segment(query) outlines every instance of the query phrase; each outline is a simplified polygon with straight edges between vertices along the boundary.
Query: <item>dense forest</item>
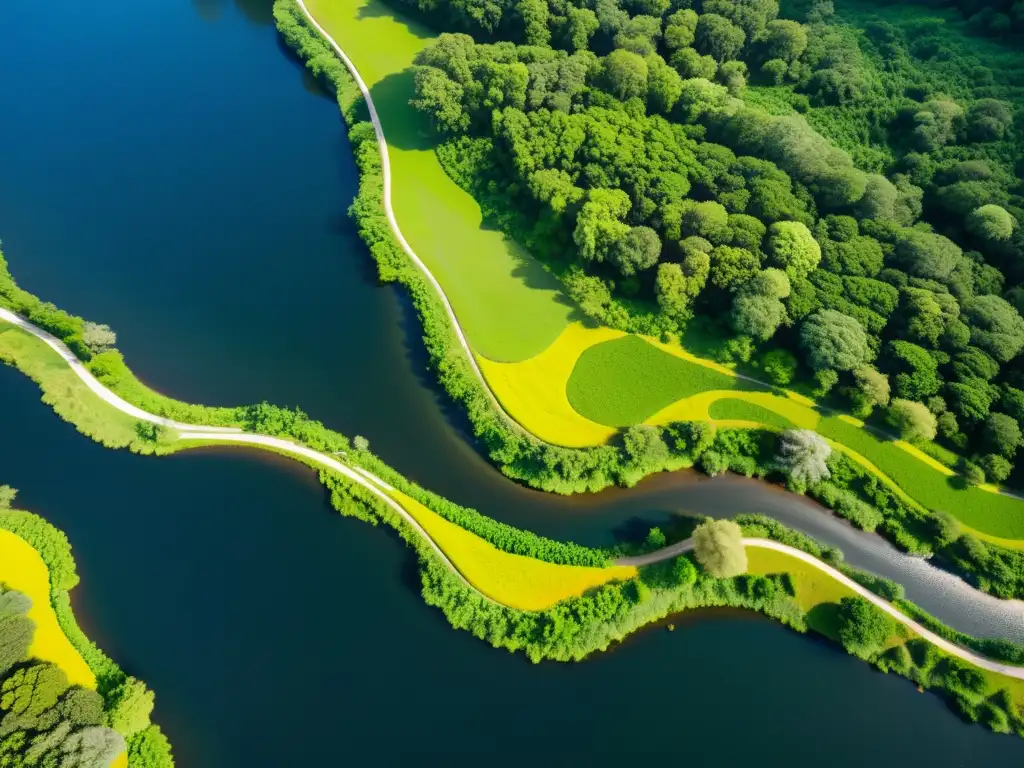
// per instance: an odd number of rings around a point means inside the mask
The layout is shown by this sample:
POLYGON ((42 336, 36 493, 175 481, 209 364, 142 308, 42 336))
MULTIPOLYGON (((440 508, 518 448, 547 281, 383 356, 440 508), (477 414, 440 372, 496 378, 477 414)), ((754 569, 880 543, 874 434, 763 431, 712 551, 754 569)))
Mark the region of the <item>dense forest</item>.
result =
POLYGON ((775 384, 796 386, 921 443, 936 439, 973 460, 962 467, 971 482, 1004 482, 1011 476, 1024 420, 1024 204, 1024 133, 1016 114, 1024 100, 1024 58, 1010 41, 990 40, 977 17, 1016 19, 989 23, 1011 37, 1022 9, 981 9, 966 23, 950 10, 912 5, 893 10, 857 2, 780 4, 774 0, 486 0, 402 0, 402 6, 448 32, 417 58, 414 105, 426 115, 439 135, 438 153, 450 174, 480 200, 487 214, 557 272, 585 313, 616 327, 663 336, 679 335, 694 350, 751 368, 775 384))

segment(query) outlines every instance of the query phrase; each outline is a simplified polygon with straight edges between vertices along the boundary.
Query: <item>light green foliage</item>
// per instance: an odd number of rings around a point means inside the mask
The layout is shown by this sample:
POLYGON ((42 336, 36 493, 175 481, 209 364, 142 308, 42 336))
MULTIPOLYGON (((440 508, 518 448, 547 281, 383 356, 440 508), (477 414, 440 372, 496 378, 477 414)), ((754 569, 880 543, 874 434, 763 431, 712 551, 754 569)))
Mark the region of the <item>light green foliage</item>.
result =
POLYGON ((745 573, 747 568, 747 556, 742 542, 743 534, 741 528, 730 520, 710 520, 697 527, 693 533, 694 553, 697 560, 709 574, 721 578, 728 578, 745 573))
POLYGON ((604 73, 610 92, 618 98, 623 100, 631 98, 644 96, 648 87, 648 66, 645 60, 638 54, 622 49, 617 49, 609 54, 604 61, 604 73))
POLYGON ((82 338, 83 342, 94 355, 105 351, 116 344, 116 334, 106 325, 97 324, 90 322, 85 322, 83 327, 82 338))
POLYGON ((890 399, 890 385, 887 377, 872 367, 865 365, 853 371, 856 387, 851 393, 856 415, 866 418, 876 406, 887 406, 890 399))
POLYGON ((695 36, 698 19, 698 14, 691 9, 679 9, 665 19, 664 40, 666 48, 670 51, 675 51, 692 46, 695 36))
POLYGON ((157 725, 151 725, 129 738, 128 747, 129 765, 133 768, 173 768, 174 764, 170 744, 157 725))
POLYGON ((129 676, 124 682, 107 697, 107 719, 110 727, 126 737, 141 731, 150 725, 150 717, 154 704, 154 695, 141 681, 129 676))
POLYGON ((769 251, 773 264, 783 269, 792 279, 805 276, 817 267, 821 259, 821 248, 805 225, 799 222, 783 221, 774 223, 769 229, 769 251))
POLYGON ((816 371, 827 370, 844 371, 854 369, 869 361, 871 354, 866 335, 858 320, 833 310, 822 310, 806 319, 801 327, 801 342, 808 355, 809 362, 816 371))
POLYGON ((578 217, 574 237, 575 242, 582 257, 587 260, 600 262, 607 258, 611 249, 630 232, 630 227, 621 221, 629 211, 630 203, 628 196, 620 190, 595 189, 591 191, 578 217))
POLYGON ((971 212, 966 221, 966 228, 976 237, 985 241, 1005 241, 1010 239, 1017 225, 1016 219, 1003 208, 998 205, 990 204, 978 208, 971 212))
POLYGON ((985 441, 990 450, 1011 460, 1023 441, 1021 427, 1014 418, 1002 413, 991 413, 985 421, 984 430, 985 441))
POLYGON ((771 338, 782 323, 786 316, 785 308, 780 300, 770 296, 746 294, 742 293, 735 297, 733 305, 733 327, 738 333, 749 336, 760 341, 765 341, 771 338))
POLYGON ((661 240, 655 231, 647 227, 631 227, 622 238, 617 240, 610 246, 608 259, 617 266, 623 275, 630 276, 654 266, 658 261, 661 251, 661 240))
POLYGON ((902 439, 912 442, 926 442, 935 439, 937 426, 936 417, 921 403, 900 399, 893 399, 886 414, 888 422, 895 428, 902 439))

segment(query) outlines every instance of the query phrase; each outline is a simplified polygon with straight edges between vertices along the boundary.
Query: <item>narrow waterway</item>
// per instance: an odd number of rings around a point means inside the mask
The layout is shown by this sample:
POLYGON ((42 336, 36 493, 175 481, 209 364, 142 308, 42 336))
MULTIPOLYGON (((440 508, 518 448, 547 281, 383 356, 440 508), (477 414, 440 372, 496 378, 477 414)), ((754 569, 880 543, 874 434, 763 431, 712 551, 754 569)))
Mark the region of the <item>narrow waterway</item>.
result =
MULTIPOLYGON (((676 753, 680 739, 706 741, 703 764, 759 759, 785 765, 815 765, 824 749, 844 766, 915 758, 939 765, 974 764, 1024 754, 1021 744, 958 723, 939 700, 870 670, 828 646, 751 617, 717 614, 651 633, 586 664, 533 666, 454 631, 420 600, 412 560, 391 534, 331 515, 310 473, 278 460, 218 450, 154 461, 103 450, 57 420, 18 373, 2 368, 0 385, 0 480, 22 488, 22 502, 68 531, 84 576, 75 603, 91 636, 158 691, 159 713, 186 766, 256 766, 376 758, 387 764, 427 753, 499 762, 523 759, 513 745, 543 745, 543 763, 619 754, 676 753), (720 739, 739 726, 749 739, 720 739)), ((429 385, 415 319, 396 291, 376 285, 369 259, 344 212, 355 191, 355 171, 335 105, 281 48, 265 2, 114 2, 95 7, 57 0, 44 6, 20 1, 0 5, 0 108, 5 116, 0 152, 0 235, 15 274, 27 289, 119 332, 119 346, 141 378, 179 398, 216 405, 265 400, 297 406, 345 433, 368 435, 375 451, 409 477, 454 500, 547 535, 601 544, 682 513, 766 512, 843 548, 850 561, 904 581, 911 597, 964 630, 1013 636, 1021 624, 995 603, 965 610, 958 583, 939 584, 925 566, 896 558, 877 538, 858 534, 806 501, 754 482, 679 473, 590 497, 558 498, 524 489, 500 476, 472 448, 462 420, 429 385)))

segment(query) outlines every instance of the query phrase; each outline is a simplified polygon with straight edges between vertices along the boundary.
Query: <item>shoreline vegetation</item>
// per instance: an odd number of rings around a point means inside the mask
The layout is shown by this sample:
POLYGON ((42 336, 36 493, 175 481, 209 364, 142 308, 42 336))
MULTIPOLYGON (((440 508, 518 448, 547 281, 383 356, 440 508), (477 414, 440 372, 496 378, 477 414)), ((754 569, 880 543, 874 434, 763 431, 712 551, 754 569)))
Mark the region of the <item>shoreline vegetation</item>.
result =
MULTIPOLYGON (((828 462, 832 480, 825 489, 799 488, 778 472, 774 459, 778 436, 772 430, 725 427, 712 431, 709 443, 705 431, 686 424, 673 424, 663 429, 632 427, 605 445, 587 448, 565 448, 539 440, 491 407, 493 394, 475 374, 458 344, 456 333, 433 288, 396 243, 383 207, 383 174, 377 142, 360 90, 348 70, 311 26, 295 0, 277 0, 274 13, 280 33, 312 71, 335 91, 360 172, 360 189, 350 211, 378 267, 382 282, 399 282, 407 289, 422 323, 424 343, 441 387, 465 410, 483 451, 506 476, 542 490, 565 494, 597 491, 613 484, 630 486, 654 472, 693 466, 711 475, 726 471, 773 480, 810 495, 859 527, 878 532, 905 551, 922 556, 934 555, 948 570, 967 575, 983 590, 1004 598, 1024 596, 1024 539, 988 535, 951 517, 948 508, 926 509, 870 462, 860 463, 836 450, 828 462)), ((1022 501, 977 490, 971 508, 973 513, 1001 504, 1022 506, 1022 501)), ((933 467, 898 448, 892 449, 946 482, 950 480, 933 467)), ((862 431, 837 418, 834 429, 851 431, 843 440, 853 439, 862 431)), ((1009 505, 1001 518, 1024 526, 1024 517, 1009 505)))
MULTIPOLYGON (((320 470, 319 479, 329 492, 331 505, 343 515, 392 526, 419 557, 424 601, 442 610, 451 624, 499 648, 522 652, 531 660, 579 661, 620 641, 638 629, 682 611, 706 607, 734 607, 757 611, 802 633, 811 629, 840 643, 850 653, 940 693, 962 717, 1000 731, 1024 734, 1024 665, 1024 648, 1005 641, 974 639, 943 626, 903 599, 898 584, 843 566, 840 553, 764 517, 741 516, 742 527, 720 520, 745 536, 740 548, 741 568, 715 575, 716 566, 690 554, 687 538, 669 546, 664 533, 654 528, 644 543, 610 552, 550 540, 495 522, 474 511, 461 509, 409 483, 361 446, 297 413, 264 404, 249 409, 217 409, 222 427, 238 424, 288 439, 267 439, 270 446, 320 470), (470 583, 422 526, 416 526, 398 503, 404 492, 423 498, 422 506, 439 521, 451 515, 483 532, 494 551, 525 549, 524 559, 586 563, 592 568, 606 568, 614 580, 558 601, 543 610, 520 610, 492 599, 470 583), (325 454, 315 463, 302 458, 313 451, 343 452, 354 470, 344 475, 314 466, 339 463, 325 454), (853 580, 846 584, 819 561, 824 558, 853 580), (966 646, 1004 662, 976 657, 966 646), (633 567, 630 558, 639 555, 646 564, 633 567), (920 621, 906 618, 904 608, 920 621)), ((53 378, 36 378, 51 406, 95 440, 105 436, 87 433, 118 408, 136 408, 112 395, 117 407, 83 382, 92 374, 84 367, 74 370, 79 387, 50 390, 53 378), (96 417, 83 423, 75 420, 87 412, 96 417)), ((175 435, 176 429, 152 430, 137 422, 134 440, 110 445, 155 454, 214 442, 252 444, 267 435, 205 430, 199 424, 175 435)), ((48 358, 66 369, 70 362, 37 336, 8 323, 0 326, 0 348, 4 361, 21 369, 26 356, 48 358), (36 342, 34 350, 24 343, 25 336, 36 342)), ((192 407, 149 391, 147 398, 186 418, 204 413, 201 406, 192 407)), ((53 309, 69 322, 83 322, 53 309)), ((150 416, 150 426, 166 417, 150 416)), ((459 536, 472 535, 460 527, 459 536)))
MULTIPOLYGON (((812 629, 841 643, 848 652, 942 694, 962 716, 998 731, 1024 734, 1024 681, 968 663, 940 649, 834 579, 821 579, 825 571, 785 552, 754 547, 747 571, 714 576, 711 567, 685 553, 538 610, 521 610, 501 604, 471 586, 427 533, 416 527, 389 489, 407 496, 443 521, 488 543, 496 551, 564 567, 609 568, 615 554, 535 536, 451 503, 406 481, 362 446, 295 411, 264 404, 239 408, 209 408, 182 403, 155 393, 137 381, 111 344, 97 344, 96 327, 18 289, 0 256, 0 304, 51 333, 83 361, 83 370, 134 407, 195 426, 199 438, 183 446, 172 428, 120 412, 89 390, 64 358, 22 330, 0 322, 0 357, 40 384, 45 402, 83 433, 105 445, 156 455, 187 447, 231 440, 231 435, 203 430, 211 426, 279 436, 323 454, 345 453, 347 464, 373 481, 361 483, 298 458, 318 470, 332 504, 341 514, 391 525, 419 557, 424 600, 444 612, 450 623, 497 647, 523 652, 530 660, 580 660, 669 615, 697 607, 732 606, 757 611, 801 632, 812 629)), ((351 210, 385 280, 404 282, 423 321, 426 345, 444 388, 466 407, 478 436, 506 475, 558 492, 597 490, 615 481, 629 485, 653 471, 696 463, 711 473, 728 470, 767 476, 778 470, 767 461, 775 434, 715 428, 700 422, 677 427, 670 447, 663 436, 641 428, 626 432, 621 443, 579 452, 539 443, 494 412, 483 384, 470 373, 470 363, 454 348, 453 331, 423 275, 413 269, 393 239, 381 205, 383 178, 372 125, 356 120, 365 108, 353 81, 331 50, 306 26, 295 0, 276 0, 274 13, 283 36, 315 73, 335 86, 360 169, 360 192, 351 210)), ((982 589, 1024 595, 1024 567, 1018 554, 963 536, 956 523, 903 505, 870 474, 840 459, 830 465, 834 484, 844 480, 878 505, 873 518, 854 493, 836 484, 817 490, 825 503, 864 527, 878 527, 909 551, 935 551, 956 567, 976 574, 982 589)), ((976 640, 943 626, 904 600, 898 587, 886 580, 846 571, 854 580, 912 615, 928 632, 1008 662, 1024 663, 1024 649, 1007 642, 976 640)), ((840 559, 840 555, 766 518, 747 518, 742 533, 777 540, 817 558, 840 559)), ((114 674, 109 661, 78 632, 71 616, 64 630, 84 655, 92 652, 107 674, 114 674)), ((642 549, 658 549, 668 542, 654 529, 642 549)), ((142 695, 122 681, 118 702, 142 695)))
POLYGON ((10 508, 16 492, 8 486, 0 487, 0 669, 0 687, 5 695, 0 707, 0 760, 5 766, 59 765, 63 759, 83 768, 171 768, 174 764, 170 746, 158 725, 149 722, 155 696, 143 683, 128 675, 87 637, 78 626, 71 605, 70 592, 79 582, 68 538, 38 515, 10 508))

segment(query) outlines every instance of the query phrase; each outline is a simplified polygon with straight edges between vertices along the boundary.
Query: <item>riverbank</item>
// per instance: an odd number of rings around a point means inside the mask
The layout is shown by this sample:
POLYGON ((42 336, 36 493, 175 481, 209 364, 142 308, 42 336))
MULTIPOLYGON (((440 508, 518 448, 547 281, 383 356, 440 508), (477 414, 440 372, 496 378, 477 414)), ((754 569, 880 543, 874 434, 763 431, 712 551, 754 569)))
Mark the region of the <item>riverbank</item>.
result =
MULTIPOLYGON (((321 473, 321 480, 331 491, 331 504, 343 514, 389 522, 420 555, 426 601, 443 609, 454 626, 470 630, 497 647, 525 651, 531 659, 579 660, 620 640, 642 626, 692 608, 722 606, 741 607, 762 612, 798 630, 806 631, 808 618, 828 601, 805 594, 797 598, 800 579, 807 583, 805 568, 810 564, 836 584, 827 594, 846 588, 875 604, 905 628, 903 639, 910 643, 917 637, 936 649, 927 659, 910 664, 911 650, 900 651, 896 666, 890 657, 876 660, 887 670, 896 670, 924 684, 937 685, 954 694, 964 712, 987 713, 1001 700, 1024 703, 1024 668, 980 657, 932 632, 862 586, 804 552, 781 543, 755 539, 744 540, 748 547, 768 549, 796 564, 784 567, 797 575, 788 586, 772 577, 741 577, 737 580, 718 580, 705 577, 673 584, 656 570, 654 576, 621 570, 635 565, 620 559, 612 581, 596 591, 593 579, 576 585, 587 593, 574 596, 552 592, 549 586, 562 578, 550 572, 532 580, 532 601, 539 592, 557 601, 551 608, 524 611, 497 600, 469 580, 457 563, 424 528, 424 513, 412 514, 391 485, 364 468, 351 469, 334 457, 278 437, 192 427, 164 437, 164 441, 181 441, 182 446, 213 441, 251 445, 296 456, 303 462, 329 468, 334 474, 321 473), (948 688, 947 670, 935 660, 945 654, 978 667, 985 682, 966 692, 957 687, 948 688), (561 627, 553 637, 550 626, 561 627), (940 670, 933 680, 931 669, 940 670)), ((500 570, 486 574, 514 603, 523 599, 521 574, 500 570)), ((21 319, 17 331, 30 333, 58 358, 66 358, 57 339, 21 319)), ((135 415, 137 409, 112 393, 102 398, 96 392, 99 381, 85 387, 103 408, 123 408, 135 415)), ((689 549, 686 541, 643 560, 649 566, 677 557, 689 549)), ((1018 727, 1010 713, 994 717, 988 725, 1001 730, 1018 727)), ((82 381, 93 376, 84 365, 69 369, 82 381)), ((477 573, 490 570, 495 560, 477 565, 477 573)), ((146 414, 151 423, 165 423, 165 417, 146 414)), ((174 431, 185 425, 174 422, 174 431)))
MULTIPOLYGON (((120 752, 109 764, 112 768, 171 768, 174 764, 170 747, 159 726, 149 721, 152 693, 146 693, 143 685, 127 675, 116 663, 87 638, 78 625, 71 607, 70 592, 79 581, 69 542, 64 534, 37 515, 0 505, 0 586, 28 596, 32 604, 26 615, 35 625, 34 637, 28 652, 28 659, 55 665, 63 671, 69 685, 99 692, 108 712, 116 712, 128 689, 138 700, 137 709, 130 719, 115 717, 112 723, 125 741, 120 752), (148 708, 142 703, 147 695, 151 698, 148 708)), ((5 643, 6 651, 13 647, 5 643)))
MULTIPOLYGON (((711 370, 720 375, 696 405, 644 367, 612 378, 639 390, 627 392, 610 385, 601 371, 629 369, 636 360, 618 341, 644 341, 642 337, 567 322, 571 316, 552 322, 558 336, 528 359, 508 359, 469 345, 450 300, 501 284, 505 293, 516 294, 531 281, 520 272, 513 275, 475 275, 463 265, 501 263, 500 250, 494 243, 475 243, 467 256, 468 245, 432 234, 452 228, 433 228, 431 237, 405 239, 400 224, 451 219, 459 233, 479 227, 479 209, 442 169, 421 116, 407 102, 412 96, 410 70, 416 54, 435 37, 428 29, 409 21, 385 6, 371 10, 359 0, 297 2, 289 0, 280 7, 296 6, 342 58, 367 102, 381 155, 383 179, 382 202, 390 225, 403 250, 421 269, 447 311, 451 325, 478 379, 519 424, 548 444, 573 448, 602 446, 617 435, 615 428, 640 423, 659 426, 700 416, 726 425, 757 429, 812 424, 857 462, 912 501, 956 515, 973 533, 994 544, 1016 548, 1024 547, 1024 501, 1008 495, 986 499, 978 493, 1000 493, 994 485, 966 488, 955 482, 957 457, 945 452, 927 455, 914 446, 876 434, 857 419, 839 415, 822 419, 809 399, 794 392, 782 392, 687 352, 676 344, 645 340, 660 365, 690 365, 701 379, 711 370), (615 403, 612 414, 573 407, 582 400, 565 394, 572 391, 597 391, 615 403), (725 393, 739 382, 762 390, 756 404, 768 418, 753 413, 741 392, 737 408, 725 393), (624 405, 652 398, 663 402, 651 411, 624 419, 618 415, 624 405), (595 347, 611 353, 600 370, 586 368, 586 353, 595 347), (432 191, 414 206, 400 206, 397 201, 410 189, 432 191), (386 51, 368 50, 365 40, 389 39, 386 51), (713 417, 707 411, 715 400, 721 401, 713 417), (542 362, 557 359, 557 372, 542 362), (980 498, 989 513, 977 513, 980 498), (445 277, 458 274, 457 282, 445 277)), ((510 317, 544 318, 538 306, 511 316, 492 302, 482 302, 500 322, 510 317)), ((351 94, 339 88, 344 113, 351 124, 358 111, 351 94)), ((527 253, 520 261, 544 272, 527 253)), ((504 336, 522 338, 521 325, 513 332, 505 328, 504 336)), ((518 247, 508 238, 502 248, 518 247)))
MULTIPOLYGON (((342 113, 350 125, 350 134, 361 175, 359 196, 351 209, 363 237, 376 259, 382 280, 402 282, 410 292, 424 328, 424 341, 441 385, 466 411, 484 450, 506 475, 546 491, 573 493, 599 490, 613 483, 631 485, 649 473, 695 464, 695 457, 633 455, 628 446, 618 442, 587 449, 568 449, 537 440, 494 406, 495 396, 481 378, 472 354, 460 355, 458 346, 466 342, 451 311, 446 311, 433 284, 419 268, 412 266, 389 232, 397 227, 386 201, 385 184, 391 183, 384 132, 371 124, 356 124, 361 107, 361 89, 340 60, 329 63, 330 49, 306 26, 310 20, 292 0, 280 0, 275 11, 279 30, 305 61, 315 61, 314 69, 336 90, 342 113)), ((857 479, 851 491, 860 494, 861 500, 886 512, 882 532, 902 549, 921 555, 935 553, 949 569, 975 574, 981 587, 1002 597, 1024 596, 1024 560, 1014 540, 981 532, 985 544, 978 540, 978 530, 961 523, 961 535, 951 544, 938 538, 931 512, 906 494, 902 487, 864 457, 844 446, 844 452, 853 455, 840 474, 857 479), (996 574, 1012 574, 1009 581, 996 574)), ((702 467, 711 474, 727 469, 764 478, 773 471, 773 455, 727 457, 721 468, 702 467)), ((944 484, 942 492, 960 492, 948 485, 951 478, 936 468, 937 463, 919 451, 894 448, 896 466, 909 460, 931 480, 944 484)), ((872 433, 839 417, 832 420, 837 428, 868 437, 871 444, 879 441, 872 433)), ((973 488, 966 493, 982 493, 997 504, 1011 506, 1020 502, 1008 496, 994 496, 973 488)), ((545 388, 541 382, 523 397, 527 401, 545 388)), ((999 515, 985 522, 1015 520, 1014 516, 999 515)))

